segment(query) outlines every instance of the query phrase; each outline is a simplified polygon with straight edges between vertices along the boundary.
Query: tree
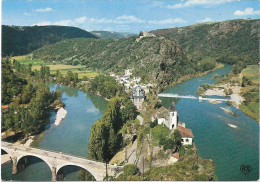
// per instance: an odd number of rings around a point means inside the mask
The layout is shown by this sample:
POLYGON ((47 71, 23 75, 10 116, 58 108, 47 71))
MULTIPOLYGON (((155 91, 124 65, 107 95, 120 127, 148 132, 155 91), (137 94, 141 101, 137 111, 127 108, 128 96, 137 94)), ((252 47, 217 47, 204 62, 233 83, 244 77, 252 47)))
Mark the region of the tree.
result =
POLYGON ((88 145, 89 151, 89 157, 92 159, 100 161, 105 161, 108 149, 108 145, 107 140, 109 138, 107 128, 101 120, 98 120, 92 127, 90 137, 90 141, 88 145))
POLYGON ((123 102, 123 106, 124 106, 122 110, 122 118, 124 122, 129 121, 127 120, 131 120, 135 118, 137 114, 135 105, 133 103, 129 98, 124 98, 123 102))
POLYGON ((176 147, 176 148, 178 152, 181 146, 181 136, 178 130, 176 129, 175 128, 173 135, 174 133, 174 140, 176 147))

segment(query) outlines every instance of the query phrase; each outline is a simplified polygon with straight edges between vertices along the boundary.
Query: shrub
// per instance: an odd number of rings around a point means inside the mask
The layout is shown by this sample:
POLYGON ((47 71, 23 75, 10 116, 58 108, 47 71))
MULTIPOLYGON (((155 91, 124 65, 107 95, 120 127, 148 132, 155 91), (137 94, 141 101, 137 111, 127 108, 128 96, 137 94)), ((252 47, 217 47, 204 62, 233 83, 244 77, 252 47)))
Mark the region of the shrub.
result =
POLYGON ((194 165, 193 167, 192 165, 192 170, 198 170, 199 166, 198 168, 198 165, 194 165))
POLYGON ((183 146, 181 147, 179 152, 180 156, 184 156, 185 152, 185 150, 183 146))
POLYGON ((154 128, 157 124, 158 126, 158 121, 159 120, 155 119, 156 120, 150 123, 150 128, 154 128))
POLYGON ((137 167, 138 166, 134 164, 130 164, 123 167, 123 175, 126 176, 131 176, 137 174, 139 171, 137 167))

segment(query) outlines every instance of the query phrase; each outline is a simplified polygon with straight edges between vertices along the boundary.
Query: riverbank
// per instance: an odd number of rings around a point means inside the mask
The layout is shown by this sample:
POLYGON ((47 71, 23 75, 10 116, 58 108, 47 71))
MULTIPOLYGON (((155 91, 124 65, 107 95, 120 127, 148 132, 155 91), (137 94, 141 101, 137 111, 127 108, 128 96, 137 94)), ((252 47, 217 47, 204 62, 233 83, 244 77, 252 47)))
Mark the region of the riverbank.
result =
POLYGON ((221 84, 216 86, 213 88, 205 90, 207 91, 202 95, 209 96, 230 96, 231 100, 232 100, 232 104, 235 108, 239 109, 239 107, 245 99, 241 96, 241 86, 235 85, 237 86, 233 86, 230 84, 221 84), (227 89, 228 90, 233 94, 228 95, 225 93, 227 89))
POLYGON ((177 84, 190 80, 194 78, 203 76, 209 74, 209 73, 217 70, 224 67, 224 65, 220 63, 218 63, 214 69, 206 71, 207 72, 193 74, 191 75, 182 76, 177 82, 173 82, 169 84, 167 88, 172 87, 177 84))

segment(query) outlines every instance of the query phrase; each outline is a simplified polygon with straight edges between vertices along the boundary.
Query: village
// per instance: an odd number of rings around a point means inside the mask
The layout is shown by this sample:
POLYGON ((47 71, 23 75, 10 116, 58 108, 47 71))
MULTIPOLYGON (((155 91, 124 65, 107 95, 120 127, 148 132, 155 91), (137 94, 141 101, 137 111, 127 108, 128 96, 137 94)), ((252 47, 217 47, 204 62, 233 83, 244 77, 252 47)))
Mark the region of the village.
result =
MULTIPOLYGON (((193 146, 193 140, 194 136, 192 130, 186 127, 184 122, 179 121, 178 113, 173 102, 168 109, 162 106, 155 111, 150 117, 150 122, 160 125, 169 129, 172 134, 176 129, 180 133, 181 137, 181 144, 184 146, 193 146)), ((120 76, 110 72, 110 76, 116 79, 117 82, 121 84, 125 87, 126 92, 130 94, 130 97, 136 108, 140 113, 143 108, 143 104, 146 99, 146 95, 151 91, 149 90, 153 88, 154 84, 148 83, 150 84, 145 84, 141 83, 141 78, 133 75, 132 73, 133 69, 126 69, 124 75, 120 76)), ((137 147, 133 145, 130 150, 126 151, 127 158, 128 158, 127 163, 135 163, 134 161, 137 159, 135 155, 133 158, 133 153, 137 154, 136 153, 137 147), (130 154, 127 155, 127 153, 132 153, 130 154)), ((175 151, 169 154, 168 161, 164 165, 172 164, 178 161, 180 157, 179 151, 175 151)), ((144 125, 143 118, 140 114, 136 117, 139 121, 140 125, 144 125)), ((139 167, 142 168, 141 164, 139 164, 139 167)), ((147 149, 150 150, 152 149, 147 149)))

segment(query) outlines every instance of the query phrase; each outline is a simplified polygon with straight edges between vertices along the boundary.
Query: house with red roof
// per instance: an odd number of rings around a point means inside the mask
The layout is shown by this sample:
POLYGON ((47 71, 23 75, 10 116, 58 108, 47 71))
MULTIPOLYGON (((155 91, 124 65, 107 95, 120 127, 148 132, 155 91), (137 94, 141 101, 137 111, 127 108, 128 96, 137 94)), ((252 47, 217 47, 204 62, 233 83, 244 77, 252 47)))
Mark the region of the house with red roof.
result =
POLYGON ((192 130, 190 129, 179 126, 177 128, 181 136, 181 143, 184 145, 192 145, 193 139, 194 138, 192 130))

